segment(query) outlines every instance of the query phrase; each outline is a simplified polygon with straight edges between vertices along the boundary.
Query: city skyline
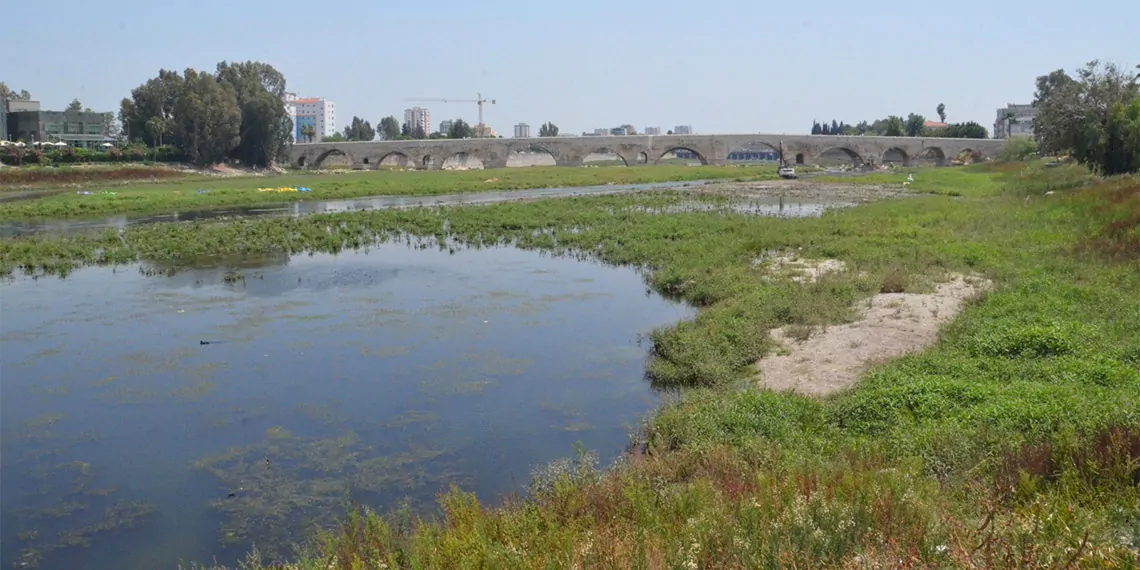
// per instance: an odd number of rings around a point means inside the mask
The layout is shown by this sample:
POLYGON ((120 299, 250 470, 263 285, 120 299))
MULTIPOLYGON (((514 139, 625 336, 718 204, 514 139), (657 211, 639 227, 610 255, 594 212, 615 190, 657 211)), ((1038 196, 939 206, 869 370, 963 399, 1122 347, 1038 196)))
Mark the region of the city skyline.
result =
MULTIPOLYGON (((214 61, 259 60, 273 65, 285 75, 291 93, 318 93, 338 104, 337 131, 357 116, 376 124, 382 117, 402 114, 407 97, 474 98, 478 92, 499 102, 485 109, 485 121, 505 134, 516 123, 539 125, 551 121, 567 133, 581 133, 605 125, 697 125, 700 132, 807 133, 813 119, 836 119, 849 123, 915 112, 934 119, 937 104, 945 103, 949 122, 973 121, 992 129, 995 110, 1011 102, 1031 102, 1035 78, 1058 68, 1073 70, 1092 58, 1135 66, 1133 22, 1140 20, 1140 3, 1098 0, 1076 12, 1057 0, 995 4, 969 0, 950 11, 920 4, 866 7, 826 0, 811 14, 797 15, 757 36, 755 24, 770 18, 770 7, 730 0, 716 10, 671 10, 669 6, 637 0, 616 7, 591 0, 570 7, 535 5, 521 9, 503 2, 477 5, 447 1, 433 13, 440 23, 484 30, 478 43, 445 39, 415 45, 418 59, 445 62, 447 66, 415 66, 400 72, 398 83, 383 73, 359 73, 355 34, 373 30, 372 22, 398 20, 415 12, 415 7, 348 0, 329 17, 308 21, 307 34, 338 39, 330 42, 280 42, 275 34, 303 4, 287 0, 268 11, 261 1, 234 5, 210 0, 187 11, 139 0, 125 0, 115 11, 93 11, 83 23, 63 21, 55 31, 66 36, 89 28, 115 30, 103 43, 107 56, 95 61, 60 42, 42 42, 33 26, 16 26, 5 37, 13 45, 38 45, 28 56, 9 61, 0 79, 16 90, 26 89, 48 109, 64 108, 74 97, 97 111, 118 111, 119 101, 160 69, 213 71, 214 61), (781 45, 788 65, 774 66, 734 55, 757 46, 781 45), (196 34, 172 34, 153 23, 172 18, 196 34), (933 41, 932 34, 951 29, 963 31, 960 39, 933 41), (670 29, 701 37, 700 42, 682 41, 670 29), (1000 20, 1002 33, 982 32, 1000 20), (252 18, 264 24, 252 28, 239 24, 252 18), (229 17, 217 20, 213 15, 224 6, 229 17), (628 61, 642 51, 637 67, 628 61), (861 32, 889 28, 890 34, 861 32)), ((433 105, 436 120, 462 118, 473 126, 478 121, 475 104, 433 105)), ((385 54, 414 39, 412 30, 394 29, 374 48, 385 54)), ((17 3, 5 12, 15 22, 37 17, 35 3, 17 3)), ((57 9, 87 11, 79 0, 61 0, 57 9)))

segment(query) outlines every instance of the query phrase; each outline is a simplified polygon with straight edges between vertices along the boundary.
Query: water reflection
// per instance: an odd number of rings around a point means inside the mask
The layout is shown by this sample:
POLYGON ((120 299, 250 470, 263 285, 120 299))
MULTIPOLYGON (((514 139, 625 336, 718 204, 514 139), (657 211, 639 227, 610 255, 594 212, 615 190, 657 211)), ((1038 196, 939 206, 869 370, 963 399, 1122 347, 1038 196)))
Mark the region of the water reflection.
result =
POLYGON ((699 186, 706 181, 687 181, 683 182, 546 188, 438 195, 434 196, 387 196, 334 200, 319 200, 229 208, 142 215, 117 215, 86 219, 43 219, 0 221, 0 237, 12 237, 20 235, 40 233, 73 233, 106 228, 124 229, 128 226, 155 223, 225 219, 236 217, 295 217, 317 213, 336 213, 364 210, 471 204, 485 204, 516 200, 612 194, 656 188, 662 189, 699 186))
POLYGON ((534 466, 571 453, 577 440, 610 459, 625 446, 628 430, 659 401, 642 377, 645 354, 639 334, 690 315, 689 309, 648 294, 634 271, 507 248, 441 252, 387 243, 372 248, 370 253, 210 260, 207 268, 181 272, 172 278, 144 278, 138 272, 88 267, 63 280, 14 279, 0 284, 2 451, 0 557, 5 567, 24 562, 46 568, 171 568, 179 559, 233 561, 253 543, 275 555, 313 525, 330 522, 353 500, 387 508, 402 502, 425 509, 436 492, 454 483, 492 500, 525 484, 534 466), (241 280, 218 279, 236 265, 243 267, 241 280))

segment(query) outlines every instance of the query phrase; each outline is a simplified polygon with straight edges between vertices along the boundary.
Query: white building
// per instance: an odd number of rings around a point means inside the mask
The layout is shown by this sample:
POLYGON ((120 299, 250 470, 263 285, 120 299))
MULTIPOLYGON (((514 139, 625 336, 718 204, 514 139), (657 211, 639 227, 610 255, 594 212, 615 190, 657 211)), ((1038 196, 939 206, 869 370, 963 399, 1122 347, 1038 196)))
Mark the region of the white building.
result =
POLYGON ((659 127, 653 126, 648 126, 644 128, 644 135, 660 135, 661 132, 659 127))
POLYGON ((418 128, 422 128, 423 132, 429 134, 431 133, 430 113, 428 109, 417 107, 405 110, 404 115, 404 123, 408 125, 409 129, 414 133, 418 128))
POLYGON ((514 138, 530 138, 530 126, 525 123, 519 123, 514 126, 514 138))
POLYGON ((292 135, 294 142, 309 142, 301 131, 305 126, 314 126, 315 134, 312 142, 318 142, 323 138, 337 134, 335 110, 335 103, 324 98, 298 98, 295 93, 287 93, 284 102, 287 111, 294 124, 292 135))
POLYGON ((439 128, 439 132, 445 134, 445 135, 449 133, 453 122, 452 120, 445 120, 441 122, 439 128))
POLYGON ((689 125, 679 125, 674 127, 673 134, 678 135, 689 135, 693 134, 693 128, 689 125))
POLYGON ((1004 139, 1013 136, 1034 136, 1033 122, 1038 110, 1030 104, 1018 104, 1010 103, 1004 108, 997 109, 993 132, 993 139, 1004 139), (1012 123, 1008 118, 1012 115, 1012 123))

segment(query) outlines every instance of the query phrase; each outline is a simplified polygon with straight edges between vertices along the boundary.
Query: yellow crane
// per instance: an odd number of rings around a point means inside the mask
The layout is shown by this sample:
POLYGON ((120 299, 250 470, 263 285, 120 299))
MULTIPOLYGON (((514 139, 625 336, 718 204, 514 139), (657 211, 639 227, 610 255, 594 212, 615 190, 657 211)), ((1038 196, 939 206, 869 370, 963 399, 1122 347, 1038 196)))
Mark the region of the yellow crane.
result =
POLYGON ((478 132, 481 134, 486 131, 483 118, 483 107, 485 103, 496 104, 496 100, 492 99, 486 99, 482 97, 481 93, 478 93, 476 99, 460 99, 430 98, 406 99, 410 102, 432 102, 455 103, 475 103, 478 107, 478 132))

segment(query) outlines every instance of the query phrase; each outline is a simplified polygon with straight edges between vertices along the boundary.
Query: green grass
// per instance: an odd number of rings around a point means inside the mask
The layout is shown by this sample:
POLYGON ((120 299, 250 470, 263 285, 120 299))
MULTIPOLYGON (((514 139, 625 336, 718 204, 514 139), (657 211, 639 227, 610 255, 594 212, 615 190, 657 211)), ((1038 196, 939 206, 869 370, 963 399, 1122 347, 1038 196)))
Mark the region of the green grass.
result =
MULTIPOLYGON (((713 212, 654 214, 647 211, 694 198, 665 192, 453 208, 383 211, 221 224, 171 224, 73 237, 19 238, 0 243, 2 269, 60 273, 82 264, 159 260, 171 268, 188 256, 225 253, 331 251, 414 235, 472 245, 507 243, 641 267, 653 289, 702 307, 697 318, 653 332, 652 378, 660 385, 685 387, 680 397, 649 418, 632 452, 614 469, 600 472, 585 455, 536 477, 529 497, 491 508, 458 489, 442 495, 439 517, 353 513, 342 527, 316 537, 298 556, 295 568, 468 568, 1041 567, 1140 568, 1140 259, 1140 181, 1130 177, 1094 182, 1080 169, 1002 166, 953 169, 915 175, 938 193, 836 211, 817 219, 767 219, 713 212), (997 284, 946 327, 940 343, 926 351, 876 366, 855 389, 822 400, 755 389, 748 365, 773 349, 767 330, 781 325, 822 326, 851 319, 850 305, 885 288, 918 289, 949 272, 979 273, 997 284), (763 252, 794 247, 803 257, 838 258, 853 270, 810 284, 765 280, 751 262, 763 252)), ((250 568, 266 567, 252 554, 250 568)))
POLYGON ((325 174, 292 174, 262 177, 205 178, 196 177, 192 180, 131 186, 89 187, 90 192, 113 191, 114 195, 80 195, 70 192, 37 199, 0 204, 0 219, 47 217, 55 218, 127 213, 143 214, 193 209, 198 210, 283 202, 389 195, 432 195, 565 186, 649 183, 709 179, 728 179, 747 180, 776 178, 773 167, 722 167, 638 166, 627 168, 580 168, 546 167, 516 168, 481 171, 374 171, 325 174), (257 192, 260 187, 293 187, 297 186, 312 188, 310 193, 257 192), (208 189, 207 193, 198 193, 198 189, 208 189))

